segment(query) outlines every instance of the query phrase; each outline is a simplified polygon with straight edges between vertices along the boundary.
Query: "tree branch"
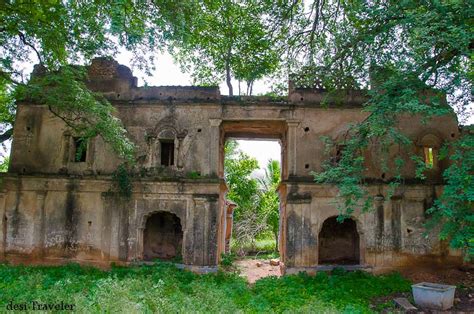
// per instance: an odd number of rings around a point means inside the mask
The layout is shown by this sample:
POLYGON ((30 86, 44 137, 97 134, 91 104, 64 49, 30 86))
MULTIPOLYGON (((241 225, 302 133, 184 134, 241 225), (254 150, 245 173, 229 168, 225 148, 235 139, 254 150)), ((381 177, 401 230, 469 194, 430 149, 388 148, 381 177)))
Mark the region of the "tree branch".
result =
POLYGON ((40 64, 43 64, 43 61, 41 56, 37 49, 31 44, 27 42, 25 36, 22 32, 18 32, 20 39, 25 45, 33 49, 35 52, 39 60, 40 64))
POLYGON ((0 143, 2 143, 7 140, 8 140, 12 137, 13 133, 13 128, 11 128, 9 129, 2 134, 0 136, 0 143))

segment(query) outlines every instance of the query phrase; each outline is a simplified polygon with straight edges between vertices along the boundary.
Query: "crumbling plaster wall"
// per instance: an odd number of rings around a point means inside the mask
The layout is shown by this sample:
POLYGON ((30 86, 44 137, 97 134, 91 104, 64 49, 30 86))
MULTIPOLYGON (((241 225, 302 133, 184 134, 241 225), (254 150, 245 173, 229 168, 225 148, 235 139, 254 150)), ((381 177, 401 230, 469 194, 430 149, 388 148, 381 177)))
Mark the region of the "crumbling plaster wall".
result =
MULTIPOLYGON (((364 119, 368 115, 360 110, 365 96, 359 92, 347 92, 340 103, 323 107, 324 91, 290 90, 289 99, 274 99, 263 97, 231 98, 220 96, 218 88, 182 87, 138 87, 131 71, 113 61, 98 59, 89 68, 89 87, 102 93, 112 102, 131 139, 137 146, 138 169, 131 199, 124 200, 111 193, 111 176, 121 161, 100 137, 90 140, 86 162, 73 162, 68 158, 72 135, 60 119, 52 115, 46 107, 32 103, 18 104, 9 174, 3 177, 3 193, 0 198, 0 215, 7 219, 0 224, 0 252, 8 258, 73 259, 99 262, 140 260, 143 256, 143 230, 148 216, 157 211, 169 211, 179 216, 183 230, 183 260, 186 265, 215 266, 225 246, 225 186, 223 182, 223 144, 228 137, 258 137, 279 139, 282 147, 283 179, 280 189, 281 210, 280 251, 287 269, 306 270, 318 267, 318 235, 324 220, 339 213, 334 202, 337 193, 333 186, 315 184, 310 171, 320 171, 322 163, 326 159, 323 135, 339 143, 350 124, 364 119), (165 133, 174 137, 176 162, 171 168, 160 166, 158 147, 160 136, 165 133), (193 179, 189 174, 199 174, 193 179)), ((366 153, 366 176, 373 181, 370 190, 372 195, 377 195, 373 210, 363 213, 357 211, 353 214, 360 237, 360 263, 382 268, 412 265, 419 257, 434 261, 459 260, 459 253, 447 251, 434 236, 427 241, 422 234, 426 208, 442 190, 439 174, 428 184, 414 183, 414 166, 406 154, 406 164, 402 171, 409 182, 390 199, 386 182, 394 175, 393 171, 382 171, 380 163, 380 152, 375 142, 366 153)), ((454 116, 437 117, 424 125, 416 115, 401 118, 400 129, 416 143, 426 134, 433 134, 442 141, 452 141, 460 135, 454 116)), ((387 157, 389 168, 393 169, 393 157, 399 148, 394 146, 387 157)), ((420 147, 412 147, 420 155, 420 147)))
POLYGON ((6 202, 2 209, 7 217, 5 254, 13 260, 50 261, 57 259, 70 259, 107 263, 111 261, 126 262, 143 259, 143 232, 146 222, 146 218, 155 212, 166 211, 176 214, 180 219, 183 229, 183 260, 188 265, 215 265, 217 261, 215 243, 217 243, 218 195, 212 194, 217 184, 210 182, 203 182, 190 184, 171 182, 143 182, 136 184, 130 199, 123 199, 109 192, 110 182, 106 180, 75 180, 56 178, 24 176, 5 178, 4 188, 9 191, 5 196, 6 202))
MULTIPOLYGON (((460 262, 459 252, 450 251, 435 235, 428 237, 424 235, 425 230, 422 225, 426 220, 427 201, 440 194, 442 186, 411 185, 410 187, 398 190, 390 199, 388 186, 382 185, 370 185, 369 192, 373 195, 379 195, 375 199, 373 209, 363 213, 359 208, 350 216, 356 223, 360 241, 360 264, 380 270, 398 267, 420 266, 427 263, 432 266, 460 262)), ((339 211, 335 202, 337 191, 334 187, 304 183, 287 184, 289 191, 285 206, 285 220, 282 232, 282 243, 286 267, 293 272, 301 270, 316 269, 318 265, 318 238, 323 224, 326 219, 339 215, 339 211)))

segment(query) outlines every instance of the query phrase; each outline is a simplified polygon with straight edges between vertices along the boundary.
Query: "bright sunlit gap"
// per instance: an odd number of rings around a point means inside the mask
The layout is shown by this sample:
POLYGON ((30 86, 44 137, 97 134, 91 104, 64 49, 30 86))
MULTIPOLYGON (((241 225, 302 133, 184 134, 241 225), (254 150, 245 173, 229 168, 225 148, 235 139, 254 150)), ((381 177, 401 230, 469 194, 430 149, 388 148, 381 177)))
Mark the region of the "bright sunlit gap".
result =
MULTIPOLYGON (((225 147, 225 158, 224 163, 225 177, 228 189, 225 196, 226 200, 236 207, 227 207, 227 215, 233 218, 227 222, 225 253, 240 257, 236 262, 239 267, 248 268, 256 268, 255 263, 264 264, 262 259, 279 258, 280 207, 279 190, 281 179, 281 146, 278 140, 228 138, 225 147)), ((263 277, 273 275, 280 275, 278 264, 275 261, 260 269, 258 276, 263 277)))
MULTIPOLYGON (((163 52, 155 56, 155 70, 153 70, 150 77, 142 70, 135 67, 131 64, 132 57, 132 53, 129 52, 122 48, 119 53, 115 58, 117 62, 130 68, 135 76, 138 78, 138 85, 142 87, 145 83, 150 86, 188 86, 195 85, 190 74, 188 73, 183 73, 179 65, 175 63, 172 56, 167 52, 163 52)), ((267 93, 271 90, 270 85, 265 82, 265 80, 256 80, 253 86, 253 95, 259 95, 267 93)), ((219 85, 221 95, 228 95, 228 87, 224 81, 219 84, 219 85)), ((232 83, 234 87, 234 93, 238 93, 238 82, 232 78, 232 83)), ((245 84, 242 82, 242 92, 245 92, 245 84)))
POLYGON ((281 147, 278 141, 274 140, 237 140, 238 145, 239 149, 251 157, 257 159, 259 165, 259 169, 253 172, 252 176, 257 177, 262 177, 265 173, 265 169, 267 164, 270 159, 277 160, 281 165, 281 147))

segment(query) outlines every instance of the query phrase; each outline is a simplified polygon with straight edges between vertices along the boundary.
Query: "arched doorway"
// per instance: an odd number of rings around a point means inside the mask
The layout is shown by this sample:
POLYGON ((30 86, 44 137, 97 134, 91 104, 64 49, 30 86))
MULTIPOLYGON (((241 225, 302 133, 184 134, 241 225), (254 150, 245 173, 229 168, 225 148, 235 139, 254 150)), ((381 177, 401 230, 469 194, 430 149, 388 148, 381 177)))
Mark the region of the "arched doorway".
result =
POLYGON ((173 259, 181 256, 182 250, 183 233, 180 219, 174 214, 167 212, 157 212, 148 217, 144 231, 143 240, 144 238, 143 246, 144 250, 143 255, 144 260, 162 259, 167 260, 173 259))
POLYGON ((345 220, 341 223, 337 221, 337 217, 331 217, 324 221, 323 225, 319 234, 319 264, 356 265, 360 263, 360 256, 359 235, 357 231, 357 226, 355 221, 349 218, 345 220))

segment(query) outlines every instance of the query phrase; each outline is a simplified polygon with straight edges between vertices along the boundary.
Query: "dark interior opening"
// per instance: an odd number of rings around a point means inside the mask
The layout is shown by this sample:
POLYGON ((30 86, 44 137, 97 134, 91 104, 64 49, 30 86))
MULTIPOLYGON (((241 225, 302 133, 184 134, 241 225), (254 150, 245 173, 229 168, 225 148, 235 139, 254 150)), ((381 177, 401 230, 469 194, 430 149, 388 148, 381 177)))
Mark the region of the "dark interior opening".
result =
POLYGON ((355 221, 351 219, 346 219, 341 223, 337 221, 337 217, 332 217, 324 221, 322 228, 319 234, 319 264, 357 265, 360 263, 359 238, 355 221))
POLYGON ((87 151, 87 142, 82 138, 75 137, 73 138, 74 144, 73 155, 72 157, 74 162, 84 162, 86 161, 87 151))
POLYGON ((144 232, 144 260, 151 260, 156 259, 169 260, 181 257, 182 247, 183 233, 180 219, 174 214, 166 212, 157 212, 148 218, 146 224, 144 232))
POLYGON ((161 147, 161 165, 166 166, 170 166, 174 165, 174 142, 172 141, 160 141, 161 147))

